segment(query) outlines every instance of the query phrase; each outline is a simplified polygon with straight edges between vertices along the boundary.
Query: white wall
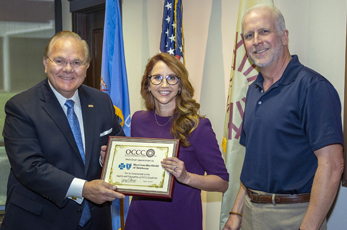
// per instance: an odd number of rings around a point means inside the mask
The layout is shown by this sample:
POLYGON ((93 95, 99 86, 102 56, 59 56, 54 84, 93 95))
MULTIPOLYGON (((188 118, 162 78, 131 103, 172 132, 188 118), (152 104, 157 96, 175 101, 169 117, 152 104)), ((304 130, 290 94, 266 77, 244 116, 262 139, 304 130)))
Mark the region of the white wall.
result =
MULTIPOLYGON (((196 98, 201 104, 201 113, 207 116, 211 121, 219 143, 221 143, 223 131, 228 82, 229 80, 237 17, 239 0, 183 0, 183 23, 185 39, 186 64, 191 80, 196 91, 196 98)), ((345 57, 346 35, 346 0, 274 0, 275 5, 283 12, 289 32, 290 48, 292 54, 297 54, 301 62, 319 72, 332 82, 340 96, 342 104, 344 100, 345 57)), ((149 58, 158 52, 160 39, 163 4, 164 0, 122 0, 123 18, 123 28, 126 60, 129 86, 131 113, 143 108, 140 92, 140 81, 146 64, 149 58)), ((204 217, 204 230, 218 230, 221 199, 221 193, 203 193, 204 217)), ((344 229, 347 224, 347 188, 341 187, 338 196, 328 221, 328 229, 334 230, 344 229)), ((69 13, 63 13, 63 29, 71 29, 71 17, 69 13)), ((66 9, 67 0, 63 0, 63 10, 66 9)))

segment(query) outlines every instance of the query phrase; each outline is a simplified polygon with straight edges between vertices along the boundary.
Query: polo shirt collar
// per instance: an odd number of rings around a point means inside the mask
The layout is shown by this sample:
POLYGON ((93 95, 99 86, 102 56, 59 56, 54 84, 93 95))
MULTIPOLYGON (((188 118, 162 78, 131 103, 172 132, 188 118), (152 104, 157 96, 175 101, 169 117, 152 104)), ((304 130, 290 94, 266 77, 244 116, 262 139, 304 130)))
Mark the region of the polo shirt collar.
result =
MULTIPOLYGON (((291 83, 295 80, 297 76, 299 71, 303 68, 303 65, 300 63, 297 55, 292 55, 292 58, 288 64, 282 76, 282 77, 273 85, 277 87, 279 84, 283 85, 287 85, 291 83)), ((259 73, 257 79, 255 80, 255 84, 260 87, 263 88, 263 81, 264 81, 263 77, 259 71, 259 73)))

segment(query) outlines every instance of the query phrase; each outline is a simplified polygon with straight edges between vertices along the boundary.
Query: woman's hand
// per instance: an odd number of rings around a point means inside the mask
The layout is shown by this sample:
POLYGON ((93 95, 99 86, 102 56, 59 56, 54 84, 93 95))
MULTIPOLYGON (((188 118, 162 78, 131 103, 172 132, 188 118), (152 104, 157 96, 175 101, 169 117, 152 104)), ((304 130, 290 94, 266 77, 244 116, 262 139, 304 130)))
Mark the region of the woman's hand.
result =
POLYGON ((164 159, 161 163, 165 170, 175 176, 177 181, 187 185, 201 190, 212 191, 225 192, 228 187, 228 181, 223 180, 223 179, 216 175, 200 175, 188 172, 185 167, 184 162, 175 157, 169 157, 164 159))
POLYGON ((166 172, 167 171, 176 177, 177 181, 182 182, 180 183, 188 184, 189 177, 189 173, 186 171, 185 167, 184 162, 175 157, 170 157, 163 159, 164 160, 160 163, 163 165, 161 166, 165 168, 166 172))

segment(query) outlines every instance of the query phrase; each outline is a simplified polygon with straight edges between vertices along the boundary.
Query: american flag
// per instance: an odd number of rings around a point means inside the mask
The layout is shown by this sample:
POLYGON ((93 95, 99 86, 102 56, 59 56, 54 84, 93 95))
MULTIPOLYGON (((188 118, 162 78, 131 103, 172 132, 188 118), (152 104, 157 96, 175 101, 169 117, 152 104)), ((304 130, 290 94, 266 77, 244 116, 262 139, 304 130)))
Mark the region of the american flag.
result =
POLYGON ((162 30, 160 46, 160 52, 166 52, 177 57, 184 64, 184 40, 183 36, 182 15, 183 9, 181 0, 165 0, 163 16, 162 30))

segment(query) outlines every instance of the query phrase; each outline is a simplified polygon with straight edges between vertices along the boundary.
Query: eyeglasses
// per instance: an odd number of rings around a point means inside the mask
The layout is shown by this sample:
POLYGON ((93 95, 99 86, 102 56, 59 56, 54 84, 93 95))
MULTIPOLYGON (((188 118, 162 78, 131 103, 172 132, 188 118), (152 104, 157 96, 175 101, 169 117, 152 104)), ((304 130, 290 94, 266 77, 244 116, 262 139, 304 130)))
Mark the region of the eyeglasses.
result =
POLYGON ((67 62, 66 60, 62 59, 56 59, 52 60, 48 57, 47 57, 50 61, 60 67, 64 67, 69 63, 70 65, 73 69, 78 68, 85 64, 85 62, 83 63, 82 61, 76 60, 72 62, 67 62))
MULTIPOLYGON (((149 75, 149 78, 152 84, 157 85, 161 84, 164 78, 164 76, 160 75, 149 75)), ((170 85, 176 85, 178 83, 180 78, 176 75, 167 75, 166 77, 165 75, 166 82, 170 85)))

